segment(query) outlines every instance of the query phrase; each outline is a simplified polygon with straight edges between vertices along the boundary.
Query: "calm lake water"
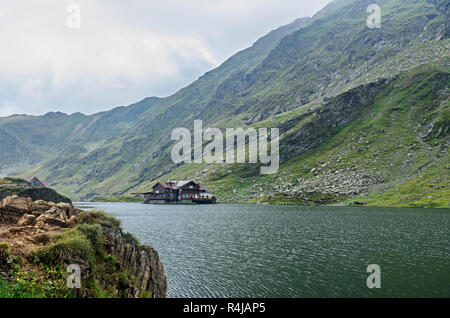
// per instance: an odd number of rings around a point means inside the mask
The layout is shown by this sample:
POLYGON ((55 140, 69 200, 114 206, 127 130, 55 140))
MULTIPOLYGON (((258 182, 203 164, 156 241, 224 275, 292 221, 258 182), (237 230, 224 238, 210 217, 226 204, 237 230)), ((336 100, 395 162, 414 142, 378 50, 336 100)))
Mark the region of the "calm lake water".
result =
POLYGON ((135 234, 142 243, 153 245, 161 257, 169 282, 168 297, 450 297, 450 210, 326 207, 239 205, 148 205, 129 203, 78 203, 81 208, 91 207, 104 210, 120 219, 125 230, 135 234), (369 289, 366 285, 368 264, 378 264, 381 268, 381 289, 369 289))

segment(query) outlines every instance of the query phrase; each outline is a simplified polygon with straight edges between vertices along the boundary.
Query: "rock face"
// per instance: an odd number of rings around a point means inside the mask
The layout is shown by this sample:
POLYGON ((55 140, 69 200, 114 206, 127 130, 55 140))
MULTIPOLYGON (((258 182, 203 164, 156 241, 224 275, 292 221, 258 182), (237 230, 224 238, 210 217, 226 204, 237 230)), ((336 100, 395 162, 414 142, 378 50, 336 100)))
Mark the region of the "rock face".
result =
MULTIPOLYGON (((139 245, 131 235, 124 235, 116 219, 117 225, 113 222, 85 223, 81 220, 82 216, 89 219, 89 214, 94 212, 87 212, 74 208, 69 204, 48 202, 41 200, 33 201, 29 198, 10 196, 0 201, 0 243, 7 243, 11 255, 20 255, 26 259, 45 246, 52 247, 57 240, 54 235, 66 233, 67 228, 78 231, 77 225, 97 226, 101 231, 99 251, 109 257, 113 257, 117 260, 114 271, 126 273, 132 278, 125 283, 119 279, 102 279, 103 272, 93 274, 95 270, 91 266, 91 262, 83 257, 81 252, 74 249, 65 250, 55 262, 65 266, 72 264, 78 264, 82 270, 82 277, 86 279, 95 279, 103 290, 108 290, 113 297, 126 297, 131 298, 144 297, 161 298, 166 297, 168 285, 165 273, 157 252, 150 246, 139 245)), ((8 280, 12 280, 11 261, 9 254, 0 257, 0 276, 8 280)), ((94 291, 86 287, 76 291, 76 296, 83 297, 95 297, 94 291)), ((45 265, 52 266, 55 259, 45 265)))
POLYGON ((146 290, 151 298, 165 298, 167 293, 167 279, 164 272, 163 266, 159 259, 158 253, 152 248, 148 246, 137 246, 125 241, 119 229, 115 228, 106 231, 106 239, 104 242, 106 250, 117 257, 122 266, 134 276, 136 280, 134 288, 128 291, 128 297, 139 297, 141 292, 146 290))
MULTIPOLYGON (((376 94, 386 87, 388 81, 383 79, 375 83, 372 83, 358 87, 334 98, 318 109, 314 114, 314 119, 307 123, 299 130, 283 139, 280 146, 283 150, 281 161, 282 162, 299 155, 317 146, 332 137, 332 130, 338 127, 344 126, 352 121, 360 115, 364 110, 373 106, 373 99, 376 94)), ((279 127, 282 133, 297 125, 303 120, 305 116, 299 116, 288 121, 279 127)))

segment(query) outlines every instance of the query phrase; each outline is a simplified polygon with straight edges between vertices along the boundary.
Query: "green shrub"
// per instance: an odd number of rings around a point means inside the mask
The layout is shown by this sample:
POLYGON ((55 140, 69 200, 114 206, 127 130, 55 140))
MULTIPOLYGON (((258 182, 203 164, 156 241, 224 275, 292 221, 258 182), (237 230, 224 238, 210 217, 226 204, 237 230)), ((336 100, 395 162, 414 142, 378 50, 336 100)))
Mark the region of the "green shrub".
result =
POLYGON ((94 262, 95 253, 91 242, 82 231, 80 231, 77 227, 61 234, 55 237, 56 241, 54 245, 45 246, 30 254, 30 260, 37 264, 40 263, 48 265, 62 265, 65 261, 72 260, 77 256, 83 260, 85 260, 90 263, 94 262))
POLYGON ((5 257, 9 255, 8 253, 9 249, 9 245, 8 244, 4 242, 0 242, 0 257, 5 257))
POLYGON ((81 224, 77 226, 76 230, 84 234, 86 237, 92 244, 96 249, 99 249, 101 244, 102 229, 100 225, 98 224, 81 224))
POLYGON ((24 272, 19 271, 15 271, 13 281, 9 282, 1 278, 0 279, 0 298, 62 298, 73 297, 72 292, 66 288, 66 274, 61 270, 54 270, 43 269, 42 274, 38 276, 37 272, 28 271, 24 272))
POLYGON ((150 293, 147 291, 141 291, 140 296, 139 294, 139 298, 150 298, 150 293))
POLYGON ((77 215, 77 221, 82 224, 98 224, 107 227, 119 227, 121 223, 120 222, 120 221, 109 215, 105 214, 105 212, 103 211, 84 211, 77 215))
POLYGON ((128 232, 124 233, 122 233, 122 237, 125 243, 126 243, 138 246, 140 243, 138 239, 135 236, 128 232))

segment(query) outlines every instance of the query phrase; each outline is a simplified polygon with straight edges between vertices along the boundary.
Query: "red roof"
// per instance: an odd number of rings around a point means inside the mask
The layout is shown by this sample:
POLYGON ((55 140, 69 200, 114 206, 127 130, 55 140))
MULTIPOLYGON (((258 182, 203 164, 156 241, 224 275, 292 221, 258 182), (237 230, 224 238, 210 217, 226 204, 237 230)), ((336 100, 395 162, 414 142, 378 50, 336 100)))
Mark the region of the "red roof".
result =
POLYGON ((38 178, 37 177, 33 177, 31 178, 27 181, 31 183, 34 179, 36 179, 45 187, 49 187, 49 183, 46 181, 42 181, 38 178))
POLYGON ((200 188, 205 190, 205 188, 204 188, 195 182, 191 180, 189 181, 175 181, 163 182, 159 182, 153 186, 161 185, 164 188, 173 189, 175 190, 180 188, 192 182, 192 183, 196 184, 200 186, 200 188))
POLYGON ((158 182, 155 186, 159 184, 164 188, 175 189, 175 187, 170 185, 165 182, 158 182))

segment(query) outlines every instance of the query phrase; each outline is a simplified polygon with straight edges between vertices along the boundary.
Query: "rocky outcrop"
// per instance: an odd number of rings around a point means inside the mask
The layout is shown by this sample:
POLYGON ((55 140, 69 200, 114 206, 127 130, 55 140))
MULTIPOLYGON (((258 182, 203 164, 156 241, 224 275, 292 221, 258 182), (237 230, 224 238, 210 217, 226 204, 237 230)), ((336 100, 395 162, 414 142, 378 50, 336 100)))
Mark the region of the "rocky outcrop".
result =
POLYGON ((12 224, 21 222, 21 225, 30 225, 35 221, 44 221, 48 223, 52 222, 59 226, 64 227, 74 212, 72 205, 60 202, 61 203, 47 202, 42 200, 38 200, 33 202, 31 198, 25 198, 14 195, 4 198, 0 203, 0 222, 12 224))
POLYGON ((104 242, 106 250, 117 257, 122 266, 135 277, 135 287, 128 291, 128 297, 139 297, 141 292, 145 291, 153 298, 164 298, 167 293, 167 281, 162 264, 159 259, 158 253, 152 248, 148 246, 138 246, 124 239, 121 231, 117 228, 107 229, 104 242))
POLYGON ((60 194, 54 190, 50 188, 40 187, 33 187, 29 185, 25 180, 23 183, 4 184, 0 184, 0 200, 10 196, 16 195, 20 197, 29 198, 34 201, 39 200, 43 200, 49 202, 53 202, 57 203, 61 202, 65 203, 72 204, 70 199, 60 194))
MULTIPOLYGON (((131 235, 123 233, 118 221, 102 213, 96 212, 88 212, 73 208, 69 203, 54 203, 41 200, 33 201, 29 198, 11 196, 0 201, 0 243, 8 245, 9 252, 0 257, 0 274, 4 279, 13 280, 11 268, 12 256, 20 256, 30 262, 29 266, 34 267, 33 260, 37 260, 46 267, 58 265, 65 266, 72 264, 78 264, 82 271, 82 280, 93 282, 113 297, 123 297, 134 298, 141 297, 164 298, 167 293, 167 279, 161 262, 157 253, 152 247, 140 245, 131 235), (77 231, 76 235, 85 237, 83 245, 92 250, 95 260, 86 256, 86 251, 70 244, 59 249, 58 244, 65 244, 59 242, 57 235, 64 235, 68 231, 77 231), (97 233, 99 237, 92 237, 92 233, 97 233), (97 270, 103 268, 102 272, 97 270)), ((83 286, 83 288, 74 291, 77 297, 96 297, 93 287, 83 286)))
POLYGON ((285 137, 280 144, 282 156, 281 161, 286 161, 316 147, 325 141, 331 138, 335 132, 336 128, 342 127, 348 124, 360 116, 363 111, 373 106, 374 96, 384 88, 385 88, 389 81, 384 78, 378 82, 360 86, 336 97, 327 102, 326 104, 318 108, 315 113, 309 113, 311 119, 299 129, 290 134, 288 130, 306 120, 304 115, 292 119, 281 125, 280 129, 282 133, 287 132, 285 137))

